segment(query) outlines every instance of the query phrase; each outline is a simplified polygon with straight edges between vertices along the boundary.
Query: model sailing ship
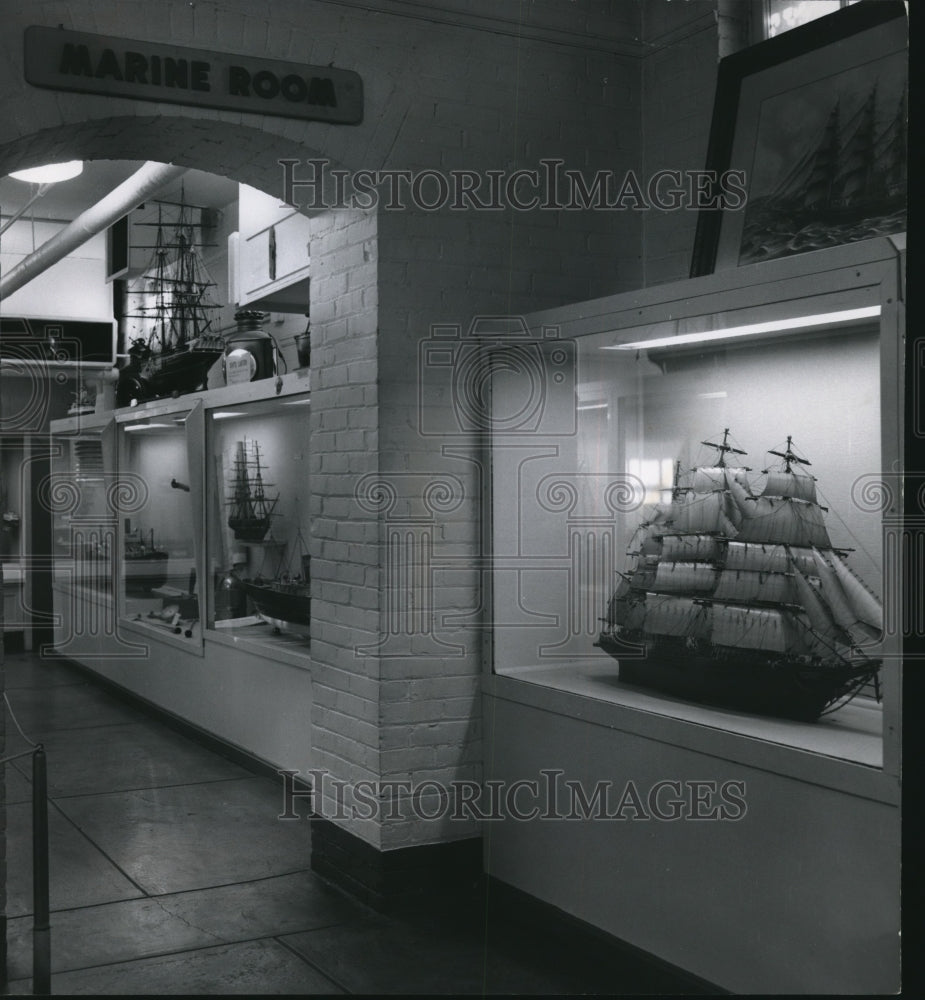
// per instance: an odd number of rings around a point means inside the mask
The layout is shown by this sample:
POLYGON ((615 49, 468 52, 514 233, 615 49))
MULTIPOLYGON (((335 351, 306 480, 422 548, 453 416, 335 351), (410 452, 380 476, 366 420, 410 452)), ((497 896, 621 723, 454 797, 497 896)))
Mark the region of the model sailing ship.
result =
POLYGON ((126 315, 150 323, 147 337, 136 338, 128 349, 129 361, 120 371, 116 392, 117 406, 124 406, 150 399, 178 395, 205 387, 209 369, 224 352, 224 342, 220 334, 212 329, 211 312, 220 306, 211 299, 209 289, 216 287, 206 271, 194 234, 196 227, 190 218, 191 209, 181 198, 176 219, 170 226, 165 222, 159 205, 156 232, 153 256, 144 277, 144 287, 140 293, 146 298, 139 312, 126 315))
POLYGON ((727 458, 746 453, 729 445, 727 428, 720 443, 702 442, 718 452, 714 465, 694 468, 683 486, 678 473, 669 505, 656 505, 653 515, 641 524, 629 549, 633 564, 612 594, 598 645, 620 662, 620 679, 694 700, 733 707, 756 713, 810 721, 848 701, 871 681, 879 698, 879 660, 869 658, 860 646, 879 637, 883 628, 880 602, 844 561, 845 552, 831 546, 808 461, 796 454, 789 436, 784 450, 768 452, 781 458, 781 468, 769 470, 762 493, 753 494, 743 465, 727 465, 727 458))
POLYGON ((231 493, 227 503, 231 509, 227 525, 233 530, 235 539, 256 542, 262 541, 270 528, 272 517, 280 495, 272 499, 267 497, 263 474, 258 443, 252 440, 250 454, 247 449, 247 440, 237 442, 231 493))

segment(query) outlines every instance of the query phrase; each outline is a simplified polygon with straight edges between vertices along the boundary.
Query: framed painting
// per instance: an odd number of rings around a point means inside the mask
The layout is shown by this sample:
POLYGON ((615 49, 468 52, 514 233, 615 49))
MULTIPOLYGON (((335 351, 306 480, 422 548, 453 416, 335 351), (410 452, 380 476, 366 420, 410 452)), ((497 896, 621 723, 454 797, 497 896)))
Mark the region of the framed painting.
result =
POLYGON ((864 0, 721 60, 705 169, 717 180, 717 192, 736 192, 735 200, 719 194, 716 207, 700 210, 690 271, 693 276, 906 230, 907 195, 908 29, 905 4, 891 0, 864 0))

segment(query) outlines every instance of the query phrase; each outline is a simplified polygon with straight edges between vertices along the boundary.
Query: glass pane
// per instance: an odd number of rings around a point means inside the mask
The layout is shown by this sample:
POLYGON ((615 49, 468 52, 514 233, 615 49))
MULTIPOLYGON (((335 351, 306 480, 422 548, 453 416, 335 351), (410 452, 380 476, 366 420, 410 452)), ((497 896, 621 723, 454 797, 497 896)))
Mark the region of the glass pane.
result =
POLYGON ((121 573, 122 615, 170 634, 191 637, 199 620, 199 603, 194 540, 199 524, 193 497, 187 450, 186 413, 181 412, 137 420, 122 426, 123 461, 119 479, 119 506, 122 552, 121 573))
MULTIPOLYGON (((762 311, 720 314, 576 338, 576 373, 561 396, 550 388, 545 397, 545 423, 532 435, 515 436, 496 424, 492 442, 495 670, 528 672, 558 685, 562 676, 594 678, 609 689, 658 691, 669 699, 732 707, 740 713, 810 720, 858 687, 862 698, 873 694, 883 561, 880 514, 860 502, 859 482, 880 470, 879 308, 859 308, 843 315, 784 316, 784 306, 762 310, 780 319, 758 324, 762 311)), ((502 397, 509 401, 516 375, 506 371, 502 397)), ((549 352, 544 353, 547 375, 555 368, 549 352)))
POLYGON ((110 594, 115 573, 116 517, 111 505, 111 492, 116 472, 106 460, 102 429, 85 429, 76 436, 62 436, 56 439, 49 480, 39 486, 39 502, 51 511, 55 583, 72 584, 110 594))
POLYGON ((767 37, 771 38, 781 33, 838 10, 842 5, 841 0, 793 0, 767 0, 767 37))
POLYGON ((289 640, 293 645, 308 648, 310 617, 308 434, 307 430, 309 395, 251 403, 210 413, 211 476, 209 559, 211 587, 209 624, 226 632, 241 630, 247 638, 289 640))

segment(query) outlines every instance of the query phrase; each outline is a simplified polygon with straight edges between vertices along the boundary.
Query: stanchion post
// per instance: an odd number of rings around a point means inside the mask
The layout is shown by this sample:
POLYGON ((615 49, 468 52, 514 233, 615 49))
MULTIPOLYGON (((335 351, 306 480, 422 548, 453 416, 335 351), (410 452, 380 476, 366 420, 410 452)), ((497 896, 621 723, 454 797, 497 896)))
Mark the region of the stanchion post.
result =
POLYGON ((49 908, 48 828, 46 756, 42 746, 38 746, 33 753, 33 902, 34 918, 33 941, 33 995, 50 995, 50 933, 49 908))

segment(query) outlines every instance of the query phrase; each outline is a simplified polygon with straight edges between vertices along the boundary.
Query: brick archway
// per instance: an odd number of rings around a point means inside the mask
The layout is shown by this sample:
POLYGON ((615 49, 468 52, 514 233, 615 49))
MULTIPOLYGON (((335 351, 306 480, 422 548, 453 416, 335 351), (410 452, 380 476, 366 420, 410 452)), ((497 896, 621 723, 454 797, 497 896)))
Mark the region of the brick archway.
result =
POLYGON ((151 160, 194 168, 234 179, 282 198, 284 173, 278 161, 284 159, 307 160, 313 158, 325 158, 333 169, 341 166, 325 154, 295 139, 271 133, 259 128, 221 120, 173 114, 169 116, 118 116, 52 126, 0 145, 0 175, 45 163, 74 159, 151 160))

